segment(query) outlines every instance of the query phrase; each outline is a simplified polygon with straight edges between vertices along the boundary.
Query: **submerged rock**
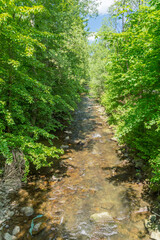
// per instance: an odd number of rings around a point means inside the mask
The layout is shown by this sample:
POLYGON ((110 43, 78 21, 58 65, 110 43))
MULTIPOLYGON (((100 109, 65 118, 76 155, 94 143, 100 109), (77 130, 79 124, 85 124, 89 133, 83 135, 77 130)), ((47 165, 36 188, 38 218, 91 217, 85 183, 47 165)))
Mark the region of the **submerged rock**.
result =
POLYGON ((19 226, 15 226, 12 232, 12 235, 17 235, 20 231, 20 227, 19 226))
POLYGON ((31 207, 23 207, 21 210, 21 212, 25 214, 26 216, 30 216, 33 215, 34 211, 35 210, 31 207))
POLYGON ((111 222, 112 221, 113 222, 114 221, 111 215, 107 212, 104 212, 100 213, 96 213, 90 216, 90 220, 94 222, 99 223, 111 222))

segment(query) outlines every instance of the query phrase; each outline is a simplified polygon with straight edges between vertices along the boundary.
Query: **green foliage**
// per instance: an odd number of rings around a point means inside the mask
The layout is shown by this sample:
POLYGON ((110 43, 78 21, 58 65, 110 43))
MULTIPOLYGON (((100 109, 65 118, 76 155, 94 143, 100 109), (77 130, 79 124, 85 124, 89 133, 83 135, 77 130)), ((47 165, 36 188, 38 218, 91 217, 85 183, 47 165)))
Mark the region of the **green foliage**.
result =
POLYGON ((116 135, 120 142, 127 144, 142 161, 146 165, 149 163, 152 170, 151 176, 151 180, 156 186, 156 191, 160 186, 160 175, 159 168, 160 160, 159 153, 160 149, 159 145, 160 139, 160 100, 159 95, 160 89, 160 85, 159 81, 160 77, 159 69, 160 49, 160 11, 158 2, 152 0, 152 6, 146 6, 143 4, 135 11, 129 13, 128 20, 124 28, 124 31, 120 33, 105 31, 100 35, 102 43, 105 43, 108 53, 107 57, 109 60, 106 65, 105 74, 107 76, 103 86, 105 89, 101 95, 101 101, 110 116, 110 121, 115 125, 117 130, 116 135))
POLYGON ((12 150, 17 149, 23 152, 26 163, 26 174, 28 173, 30 161, 38 168, 49 164, 47 160, 48 157, 57 158, 62 151, 52 146, 50 147, 40 143, 40 139, 44 138, 49 141, 55 138, 55 131, 59 128, 64 128, 65 123, 70 121, 71 117, 71 112, 76 108, 76 104, 80 99, 80 93, 82 92, 81 79, 88 79, 88 51, 84 17, 88 12, 91 4, 90 1, 69 0, 65 1, 61 0, 56 1, 48 0, 46 1, 42 0, 34 1, 26 0, 22 1, 16 0, 2 0, 0 3, 0 25, 1 29, 0 34, 0 123, 0 153, 5 157, 7 162, 12 162, 12 150))

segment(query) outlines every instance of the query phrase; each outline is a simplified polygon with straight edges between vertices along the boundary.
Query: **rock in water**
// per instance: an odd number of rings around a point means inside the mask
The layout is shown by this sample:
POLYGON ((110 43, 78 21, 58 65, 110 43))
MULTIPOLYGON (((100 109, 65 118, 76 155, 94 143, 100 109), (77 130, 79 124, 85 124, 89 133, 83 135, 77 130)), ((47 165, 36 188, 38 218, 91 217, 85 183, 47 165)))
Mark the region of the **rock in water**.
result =
POLYGON ((10 233, 5 233, 4 238, 6 240, 16 240, 17 238, 16 237, 9 234, 10 233))
POLYGON ((94 138, 101 138, 102 137, 99 133, 95 133, 91 136, 94 138))
POLYGON ((156 231, 151 232, 151 237, 150 235, 151 239, 156 240, 160 240, 160 233, 157 229, 156 231))
POLYGON ((113 221, 113 219, 111 215, 107 212, 104 212, 100 213, 96 213, 90 216, 90 220, 97 223, 114 222, 113 221))
POLYGON ((19 226, 15 226, 12 232, 12 235, 17 235, 20 231, 20 227, 19 226))
POLYGON ((68 149, 70 147, 67 145, 63 145, 62 144, 61 149, 68 149))
POLYGON ((30 216, 33 215, 34 211, 32 207, 23 207, 21 210, 21 212, 25 214, 26 216, 30 216))

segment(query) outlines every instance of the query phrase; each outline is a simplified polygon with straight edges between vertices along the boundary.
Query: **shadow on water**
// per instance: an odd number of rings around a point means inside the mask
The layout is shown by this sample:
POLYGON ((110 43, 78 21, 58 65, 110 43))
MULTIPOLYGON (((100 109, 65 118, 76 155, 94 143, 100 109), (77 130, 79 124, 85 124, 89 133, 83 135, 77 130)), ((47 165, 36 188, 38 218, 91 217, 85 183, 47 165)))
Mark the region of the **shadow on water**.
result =
POLYGON ((108 171, 111 173, 110 176, 107 177, 106 180, 111 182, 116 185, 118 185, 124 182, 131 183, 137 183, 136 173, 135 168, 133 165, 129 164, 122 166, 107 167, 103 168, 103 170, 108 171))

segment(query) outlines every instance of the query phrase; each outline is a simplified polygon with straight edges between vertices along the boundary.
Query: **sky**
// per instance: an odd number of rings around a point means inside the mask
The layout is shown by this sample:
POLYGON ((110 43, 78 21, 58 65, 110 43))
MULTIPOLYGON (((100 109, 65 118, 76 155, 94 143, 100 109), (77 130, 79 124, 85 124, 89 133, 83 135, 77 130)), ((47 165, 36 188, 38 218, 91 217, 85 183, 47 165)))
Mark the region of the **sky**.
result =
MULTIPOLYGON (((99 4, 98 9, 98 13, 99 13, 98 17, 94 18, 90 18, 88 24, 88 26, 90 30, 90 32, 96 32, 100 29, 102 21, 104 17, 107 17, 107 13, 108 9, 114 2, 114 0, 97 0, 97 1, 99 4)), ((91 34, 88 38, 89 41, 94 41, 94 34, 95 33, 91 34)))

